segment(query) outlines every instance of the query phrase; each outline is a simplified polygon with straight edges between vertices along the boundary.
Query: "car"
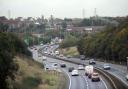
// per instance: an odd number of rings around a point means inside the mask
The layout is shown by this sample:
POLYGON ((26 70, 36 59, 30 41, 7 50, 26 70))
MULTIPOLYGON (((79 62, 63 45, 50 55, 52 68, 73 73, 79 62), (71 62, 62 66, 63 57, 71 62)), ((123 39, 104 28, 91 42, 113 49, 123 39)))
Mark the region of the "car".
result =
POLYGON ((43 53, 47 54, 49 52, 46 51, 43 53))
POLYGON ((63 54, 58 55, 61 57, 64 57, 63 54))
POLYGON ((74 70, 74 67, 69 67, 68 71, 71 72, 74 70))
POLYGON ((59 51, 55 51, 55 54, 58 55, 60 54, 59 51))
POLYGON ((125 77, 128 82, 128 73, 125 77))
POLYGON ((40 45, 43 46, 42 42, 40 45))
POLYGON ((73 76, 79 76, 78 70, 73 70, 71 74, 73 76))
POLYGON ((43 61, 46 61, 47 59, 46 55, 45 57, 44 55, 42 58, 43 61))
POLYGON ((51 55, 51 53, 49 52, 46 54, 51 55))
POLYGON ((63 68, 66 67, 66 64, 62 63, 60 66, 63 68))
POLYGON ((83 60, 85 60, 85 56, 84 55, 80 55, 80 59, 83 60))
POLYGON ((56 68, 54 69, 58 68, 58 64, 53 62, 52 64, 52 68, 56 68))
POLYGON ((111 68, 109 64, 104 64, 103 67, 103 69, 108 70, 112 69, 111 68))
POLYGON ((45 70, 50 70, 51 66, 48 64, 47 64, 43 67, 45 67, 45 70))
POLYGON ((82 65, 78 65, 78 70, 84 70, 84 66, 82 65))
POLYGON ((89 62, 89 64, 96 64, 95 60, 94 59, 90 59, 89 62))
POLYGON ((100 81, 100 78, 98 73, 94 72, 93 74, 92 72, 91 79, 92 82, 99 81, 100 81))

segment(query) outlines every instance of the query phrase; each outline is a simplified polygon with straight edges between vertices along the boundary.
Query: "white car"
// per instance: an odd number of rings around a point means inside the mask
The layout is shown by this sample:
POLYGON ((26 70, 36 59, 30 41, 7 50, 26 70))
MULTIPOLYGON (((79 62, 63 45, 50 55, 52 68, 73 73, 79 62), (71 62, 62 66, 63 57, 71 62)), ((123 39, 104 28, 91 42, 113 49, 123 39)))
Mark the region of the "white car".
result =
POLYGON ((78 65, 78 70, 84 70, 84 66, 82 65, 78 65))
POLYGON ((47 59, 46 55, 45 57, 44 55, 42 58, 43 61, 46 61, 47 59))
POLYGON ((58 55, 59 55, 59 51, 55 51, 55 54, 58 55))
POLYGON ((73 76, 78 76, 79 75, 78 70, 73 70, 71 74, 73 76))
POLYGON ((49 52, 46 51, 43 53, 47 54, 49 52))
POLYGON ((40 45, 43 46, 42 42, 40 45))

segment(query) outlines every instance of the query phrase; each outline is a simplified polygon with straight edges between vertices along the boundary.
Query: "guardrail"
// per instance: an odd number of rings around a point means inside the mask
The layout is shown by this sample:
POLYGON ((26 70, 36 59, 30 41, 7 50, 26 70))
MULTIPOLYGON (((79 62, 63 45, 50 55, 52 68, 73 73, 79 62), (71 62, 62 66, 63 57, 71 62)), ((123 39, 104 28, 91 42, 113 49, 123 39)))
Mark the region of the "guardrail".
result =
POLYGON ((95 68, 95 70, 104 76, 109 82, 112 88, 113 89, 128 89, 128 86, 126 85, 121 81, 117 78, 111 74, 105 71, 98 68, 95 68))

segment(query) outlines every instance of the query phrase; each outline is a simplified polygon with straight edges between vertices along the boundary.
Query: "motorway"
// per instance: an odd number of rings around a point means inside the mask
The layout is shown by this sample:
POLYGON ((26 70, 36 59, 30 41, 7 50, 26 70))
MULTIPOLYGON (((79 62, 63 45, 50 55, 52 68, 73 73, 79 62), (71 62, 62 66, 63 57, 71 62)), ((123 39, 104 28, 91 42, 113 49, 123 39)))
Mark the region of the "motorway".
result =
POLYGON ((62 68, 58 67, 59 68, 68 75, 69 79, 70 79, 69 88, 70 89, 108 89, 108 88, 102 77, 101 76, 101 81, 99 82, 92 82, 91 79, 90 79, 86 76, 85 75, 84 70, 79 70, 79 76, 72 76, 71 73, 68 72, 68 68, 70 67, 74 67, 76 70, 78 67, 78 65, 70 63, 55 59, 51 58, 47 58, 48 61, 51 62, 55 62, 59 64, 60 66, 61 63, 65 63, 66 64, 66 68, 62 68))
MULTIPOLYGON (((71 73, 68 72, 68 68, 70 67, 74 67, 76 70, 78 67, 78 65, 71 63, 66 62, 61 60, 59 60, 52 58, 47 57, 47 63, 57 62, 55 63, 59 64, 58 68, 68 76, 69 80, 69 88, 67 89, 110 89, 108 83, 107 84, 105 80, 102 76, 100 77, 101 81, 97 82, 92 82, 91 79, 90 79, 86 76, 85 75, 84 70, 79 70, 79 76, 71 76, 71 73), (66 68, 61 68, 60 65, 61 63, 65 63, 66 64, 66 68)), ((36 50, 31 50, 33 54, 33 58, 37 61, 41 62, 40 59, 42 59, 42 55, 41 57, 38 57, 38 51, 36 50)), ((36 48, 39 49, 40 49, 40 47, 36 48)))
MULTIPOLYGON (((128 86, 128 81, 126 81, 125 77, 128 72, 126 68, 127 67, 121 67, 118 65, 113 64, 109 63, 111 67, 111 69, 109 70, 104 70, 110 73, 111 74, 112 74, 118 78, 124 83, 128 86)), ((81 63, 87 65, 89 64, 89 60, 80 60, 80 58, 67 58, 63 60, 69 60, 77 63, 81 63)), ((103 66, 105 62, 102 62, 96 61, 95 67, 102 69, 103 69, 103 66)), ((56 45, 55 44, 52 48, 51 46, 52 50, 51 48, 52 52, 54 50, 57 50, 55 49, 59 47, 56 45)))

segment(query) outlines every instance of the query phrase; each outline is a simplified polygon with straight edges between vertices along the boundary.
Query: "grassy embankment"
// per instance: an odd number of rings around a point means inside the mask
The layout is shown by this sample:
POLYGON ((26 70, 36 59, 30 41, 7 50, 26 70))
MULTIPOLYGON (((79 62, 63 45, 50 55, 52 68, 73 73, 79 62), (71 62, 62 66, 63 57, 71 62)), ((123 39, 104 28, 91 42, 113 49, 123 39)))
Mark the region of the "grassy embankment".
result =
POLYGON ((53 71, 46 71, 44 70, 42 65, 26 57, 21 57, 17 56, 15 59, 19 66, 19 70, 16 76, 16 81, 14 82, 14 86, 18 88, 19 89, 66 89, 67 85, 66 84, 66 77, 61 73, 60 73, 53 71))
POLYGON ((67 47, 69 48, 59 49, 60 53, 64 54, 65 56, 70 55, 73 57, 77 57, 79 54, 76 47, 67 47))

